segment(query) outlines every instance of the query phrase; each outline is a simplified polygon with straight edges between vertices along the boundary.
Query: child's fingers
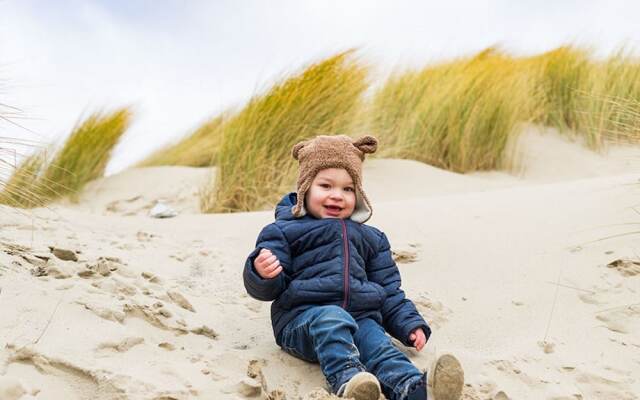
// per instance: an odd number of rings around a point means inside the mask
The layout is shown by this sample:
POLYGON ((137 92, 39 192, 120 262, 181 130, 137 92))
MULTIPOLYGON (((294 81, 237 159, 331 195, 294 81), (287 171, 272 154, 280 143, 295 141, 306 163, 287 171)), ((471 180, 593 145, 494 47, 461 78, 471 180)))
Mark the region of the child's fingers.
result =
POLYGON ((263 248, 261 250, 256 258, 256 262, 260 262, 268 257, 272 254, 268 249, 263 248))
POLYGON ((426 343, 426 338, 423 331, 421 329, 414 334, 413 334, 416 338, 413 344, 417 351, 421 351, 424 346, 426 343))
POLYGON ((263 278, 268 279, 272 278, 278 275, 282 270, 282 268, 278 260, 275 261, 275 262, 269 265, 264 266, 264 265, 257 267, 258 274, 263 278))
POLYGON ((260 276, 264 278, 267 278, 269 274, 271 274, 280 264, 279 265, 279 260, 276 259, 273 263, 269 263, 265 261, 255 266, 260 276))
POLYGON ((265 268, 270 265, 275 261, 278 259, 275 255, 264 255, 266 256, 259 260, 256 257, 256 267, 261 268, 265 268))
POLYGON ((282 266, 278 266, 275 270, 270 273, 266 274, 265 273, 266 278, 270 279, 276 277, 282 270, 282 266))
POLYGON ((265 272, 268 273, 272 272, 274 270, 279 266, 280 266, 279 260, 275 259, 275 261, 274 261, 265 268, 264 269, 265 272))
POLYGON ((262 261, 262 263, 263 267, 268 268, 274 264, 275 262, 279 262, 276 256, 271 256, 262 261))
POLYGON ((270 255, 265 257, 260 261, 263 265, 270 265, 279 258, 273 255, 270 255))

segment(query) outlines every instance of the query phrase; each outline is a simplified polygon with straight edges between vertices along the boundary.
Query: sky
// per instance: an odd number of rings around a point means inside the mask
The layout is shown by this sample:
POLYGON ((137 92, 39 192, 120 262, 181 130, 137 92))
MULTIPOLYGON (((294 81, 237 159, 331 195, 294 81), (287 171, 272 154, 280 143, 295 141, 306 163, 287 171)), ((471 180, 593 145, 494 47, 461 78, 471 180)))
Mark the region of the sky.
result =
POLYGON ((61 142, 80 119, 96 111, 131 106, 134 112, 133 123, 116 149, 107 169, 108 174, 117 173, 159 148, 187 134, 208 119, 229 108, 242 106, 251 96, 264 90, 279 79, 325 57, 350 48, 357 48, 360 57, 375 68, 375 77, 381 80, 392 68, 421 67, 429 63, 472 54, 495 44, 516 55, 536 54, 568 43, 589 46, 599 55, 605 55, 625 45, 633 49, 640 48, 640 1, 560 0, 556 1, 522 0, 377 1, 373 0, 234 0, 207 1, 189 0, 0 0, 0 103, 20 109, 19 127, 0 120, 0 137, 11 137, 43 143, 61 142))

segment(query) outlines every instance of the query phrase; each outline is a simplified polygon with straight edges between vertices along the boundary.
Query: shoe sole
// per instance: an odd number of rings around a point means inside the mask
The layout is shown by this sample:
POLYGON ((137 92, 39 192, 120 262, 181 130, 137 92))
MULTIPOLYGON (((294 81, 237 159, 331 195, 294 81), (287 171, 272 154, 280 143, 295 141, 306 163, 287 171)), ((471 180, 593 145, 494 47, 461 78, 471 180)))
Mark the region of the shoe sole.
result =
POLYGON ((350 382, 351 387, 346 389, 343 397, 352 398, 355 400, 378 400, 380 396, 381 390, 379 385, 376 380, 371 380, 371 378, 366 376, 356 376, 354 382, 350 382))
POLYGON ((462 390, 464 385, 464 372, 460 363, 453 355, 446 354, 438 358, 435 365, 432 381, 432 385, 433 395, 435 400, 459 400, 462 394, 462 390))

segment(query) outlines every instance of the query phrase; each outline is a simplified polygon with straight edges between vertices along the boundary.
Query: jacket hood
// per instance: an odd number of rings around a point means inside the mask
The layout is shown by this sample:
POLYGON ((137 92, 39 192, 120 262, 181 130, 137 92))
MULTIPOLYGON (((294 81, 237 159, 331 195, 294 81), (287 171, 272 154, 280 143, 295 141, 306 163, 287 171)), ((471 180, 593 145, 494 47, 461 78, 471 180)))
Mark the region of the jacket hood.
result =
POLYGON ((291 192, 283 197, 277 205, 275 211, 275 220, 293 220, 297 218, 293 214, 292 209, 297 203, 297 192, 291 192))

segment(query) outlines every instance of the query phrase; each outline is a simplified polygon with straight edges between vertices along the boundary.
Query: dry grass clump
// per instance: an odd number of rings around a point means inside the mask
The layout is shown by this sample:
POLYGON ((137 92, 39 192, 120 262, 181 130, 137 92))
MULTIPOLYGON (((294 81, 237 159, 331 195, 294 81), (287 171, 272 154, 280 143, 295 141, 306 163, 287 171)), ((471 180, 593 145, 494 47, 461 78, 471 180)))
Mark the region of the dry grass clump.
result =
POLYGON ((624 49, 603 60, 595 60, 590 51, 569 46, 564 46, 538 56, 522 60, 522 66, 533 75, 539 89, 543 94, 538 121, 546 125, 555 127, 567 133, 584 137, 591 148, 596 149, 600 147, 608 140, 638 141, 638 126, 629 112, 640 99, 640 63, 624 49))
POLYGON ((61 196, 76 193, 88 182, 102 176, 113 149, 129 125, 131 118, 130 109, 124 108, 110 113, 95 113, 77 125, 62 147, 56 152, 51 160, 46 159, 46 150, 41 151, 25 159, 10 177, 0 193, 0 202, 14 206, 27 208, 41 206, 61 196))
POLYGON ((45 205, 42 190, 43 183, 39 181, 39 175, 45 164, 45 151, 43 150, 30 155, 17 166, 8 166, 2 171, 7 173, 6 181, 0 185, 0 204, 5 204, 12 207, 31 208, 45 205))
POLYGON ((490 48, 469 59, 462 59, 449 63, 427 67, 421 71, 412 71, 394 75, 387 82, 374 96, 372 108, 374 131, 380 135, 384 156, 388 156, 418 160, 438 167, 460 172, 493 169, 501 166, 508 138, 516 132, 518 124, 531 118, 536 108, 534 82, 529 74, 522 70, 512 58, 490 48))
POLYGON ((216 157, 222 138, 222 128, 227 118, 225 113, 206 122, 187 137, 174 144, 169 145, 157 151, 137 165, 141 167, 165 165, 176 165, 198 167, 204 167, 213 165, 217 162, 216 157))
POLYGON ((593 75, 587 91, 580 93, 581 104, 579 124, 578 129, 587 135, 588 143, 592 148, 598 148, 606 141, 640 142, 640 122, 638 118, 640 99, 640 60, 622 50, 602 62, 595 62, 593 68, 593 75))
POLYGON ((216 164, 218 168, 214 186, 205 189, 201 197, 201 209, 206 212, 250 211, 273 205, 283 193, 290 189, 294 181, 295 164, 289 150, 297 141, 322 133, 349 133, 354 131, 362 94, 367 87, 367 68, 361 65, 350 50, 328 58, 310 66, 302 72, 275 85, 264 94, 253 97, 242 110, 222 124, 222 141, 217 154, 216 164))
MULTIPOLYGON (((22 157, 21 149, 26 148, 32 148, 37 146, 36 142, 12 137, 0 136, 0 204, 6 204, 12 206, 18 206, 23 203, 33 205, 40 204, 41 200, 35 187, 35 182, 34 175, 40 168, 41 158, 35 154, 28 158, 18 165, 18 160, 22 157)), ((0 123, 5 123, 21 127, 15 120, 22 117, 22 111, 15 107, 0 103, 0 123)))
POLYGON ((525 59, 520 61, 520 66, 530 74, 536 82, 537 89, 542 93, 540 105, 541 112, 537 115, 537 121, 545 125, 555 127, 562 131, 569 131, 576 132, 580 124, 581 93, 587 91, 592 77, 593 64, 590 60, 590 51, 569 46, 563 46, 538 56, 525 59))
POLYGON ((113 149, 127 129, 131 121, 131 111, 127 108, 123 108, 110 113, 96 112, 76 126, 70 136, 62 147, 56 154, 43 173, 43 180, 50 183, 50 187, 45 191, 48 197, 52 199, 62 195, 78 192, 86 183, 102 176, 109 160, 113 149))

